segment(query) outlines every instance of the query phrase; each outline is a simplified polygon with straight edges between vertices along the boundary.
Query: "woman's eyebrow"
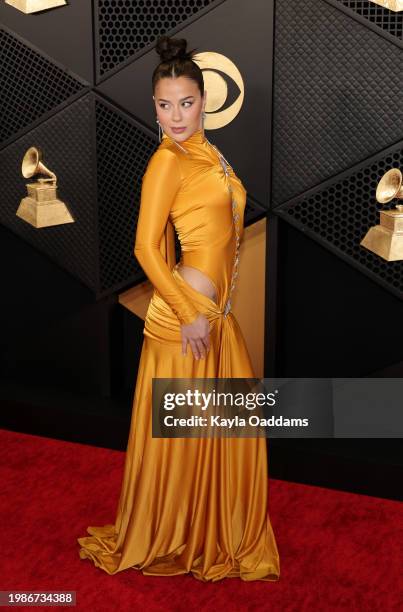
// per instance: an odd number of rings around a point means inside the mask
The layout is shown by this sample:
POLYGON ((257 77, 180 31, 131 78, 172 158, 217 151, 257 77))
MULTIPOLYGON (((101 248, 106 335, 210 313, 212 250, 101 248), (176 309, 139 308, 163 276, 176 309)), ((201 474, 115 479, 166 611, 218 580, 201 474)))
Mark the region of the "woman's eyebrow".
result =
MULTIPOLYGON (((195 97, 191 95, 181 99, 180 101, 183 101, 189 98, 193 98, 195 97)), ((158 101, 168 102, 170 101, 162 98, 158 98, 158 101)))

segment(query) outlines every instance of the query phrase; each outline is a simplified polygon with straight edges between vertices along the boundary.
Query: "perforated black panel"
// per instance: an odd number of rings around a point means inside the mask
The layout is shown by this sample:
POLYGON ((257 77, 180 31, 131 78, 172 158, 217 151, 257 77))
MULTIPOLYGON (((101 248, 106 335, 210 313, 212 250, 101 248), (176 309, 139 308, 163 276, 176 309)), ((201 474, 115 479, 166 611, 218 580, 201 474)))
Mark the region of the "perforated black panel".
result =
POLYGON ((95 162, 91 138, 92 111, 91 96, 87 95, 75 102, 5 148, 0 153, 0 183, 2 187, 2 195, 0 199, 0 222, 41 251, 93 290, 97 290, 97 242, 95 234, 95 213, 96 199, 94 174, 95 162), (44 154, 44 162, 58 177, 58 198, 65 202, 75 219, 74 223, 64 224, 37 229, 18 217, 16 213, 21 199, 27 195, 26 184, 36 179, 25 179, 21 173, 21 164, 23 156, 27 149, 34 145, 41 147, 44 154))
POLYGON ((0 118, 0 144, 12 137, 17 136, 19 131, 76 93, 85 88, 84 84, 69 75, 0 27, 0 118))
POLYGON ((303 198, 297 199, 282 205, 275 211, 314 238, 322 242, 336 253, 364 270, 376 280, 401 297, 403 297, 403 261, 389 262, 360 245, 369 228, 379 224, 379 210, 394 208, 395 201, 383 207, 377 203, 375 196, 376 188, 381 176, 392 167, 403 168, 403 149, 402 145, 372 162, 344 175, 325 188, 317 190, 303 198))
POLYGON ((150 133, 146 133, 131 121, 97 99, 96 106, 98 199, 98 216, 100 243, 100 290, 104 291, 113 288, 120 287, 123 283, 142 275, 141 269, 133 253, 136 225, 140 202, 141 182, 148 160, 158 145, 158 139, 150 133))
POLYGON ((325 1, 311 0, 276 0, 276 11, 273 113, 273 152, 272 195, 273 207, 280 204, 395 143, 403 132, 403 88, 401 82, 401 51, 393 44, 341 10, 325 1))
POLYGON ((342 4, 359 14, 398 39, 403 40, 403 17, 401 12, 395 12, 367 0, 337 0, 342 4))
POLYGON ((213 2, 214 0, 163 0, 97 0, 98 22, 98 35, 99 47, 98 51, 99 75, 106 73, 146 46, 154 42, 158 36, 167 33, 213 2))

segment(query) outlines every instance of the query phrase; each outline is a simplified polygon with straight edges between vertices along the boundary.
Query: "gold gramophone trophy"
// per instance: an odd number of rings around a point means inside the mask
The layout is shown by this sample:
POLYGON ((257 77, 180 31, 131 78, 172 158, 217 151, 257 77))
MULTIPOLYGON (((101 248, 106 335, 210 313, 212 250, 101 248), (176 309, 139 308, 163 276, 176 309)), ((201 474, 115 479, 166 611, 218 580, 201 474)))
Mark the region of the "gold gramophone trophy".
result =
POLYGON ((18 216, 35 227, 39 228, 74 222, 74 219, 70 213, 65 203, 57 198, 57 176, 47 168, 42 162, 42 151, 37 147, 30 147, 25 154, 22 163, 22 173, 25 178, 29 178, 37 174, 45 174, 49 178, 39 178, 37 182, 29 183, 27 185, 28 196, 22 199, 16 214, 18 216))
MULTIPOLYGON (((403 205, 398 203, 394 209, 384 211, 380 211, 380 224, 370 228, 360 244, 388 261, 403 260, 403 205)), ((403 199, 403 176, 401 171, 397 168, 392 168, 385 173, 378 184, 376 192, 376 198, 379 203, 384 204, 395 198, 399 199, 403 199)))
POLYGON ((26 14, 29 14, 65 5, 67 4, 66 0, 5 0, 5 3, 21 11, 26 14))

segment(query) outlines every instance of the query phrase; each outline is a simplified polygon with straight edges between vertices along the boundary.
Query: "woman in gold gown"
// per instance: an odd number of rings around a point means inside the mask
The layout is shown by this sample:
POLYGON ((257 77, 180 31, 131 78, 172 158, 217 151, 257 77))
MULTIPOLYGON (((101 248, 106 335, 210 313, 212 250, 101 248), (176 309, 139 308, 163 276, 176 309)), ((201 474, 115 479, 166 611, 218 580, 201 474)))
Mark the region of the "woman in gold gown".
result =
POLYGON ((87 527, 88 536, 78 538, 80 558, 87 558, 110 575, 132 567, 148 575, 172 575, 189 573, 201 581, 215 581, 228 577, 239 577, 243 580, 275 581, 280 577, 279 556, 268 512, 268 477, 266 438, 152 438, 151 404, 152 378, 255 378, 242 332, 231 310, 230 298, 236 282, 239 245, 242 238, 246 191, 230 165, 204 135, 203 120, 206 97, 201 70, 186 50, 186 40, 159 37, 157 47, 161 60, 153 75, 153 89, 158 119, 163 135, 160 145, 150 159, 142 181, 141 200, 134 252, 154 288, 145 321, 143 343, 136 384, 121 492, 114 524, 87 527), (181 261, 176 264, 173 225, 177 230, 181 245, 181 261), (175 125, 186 128, 180 133, 174 129, 175 125))

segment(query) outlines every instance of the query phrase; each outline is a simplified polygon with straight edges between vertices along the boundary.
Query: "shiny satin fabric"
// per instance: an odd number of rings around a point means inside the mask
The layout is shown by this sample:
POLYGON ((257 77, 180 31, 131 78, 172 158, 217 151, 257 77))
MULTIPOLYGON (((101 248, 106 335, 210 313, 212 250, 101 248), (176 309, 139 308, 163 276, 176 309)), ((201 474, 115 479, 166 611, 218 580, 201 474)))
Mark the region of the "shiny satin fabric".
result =
MULTIPOLYGON (((189 232, 185 231, 186 213, 183 195, 180 208, 177 199, 173 217, 180 226, 179 233, 188 247, 193 238, 201 247, 201 259, 196 259, 197 245, 192 250, 192 263, 216 282, 218 296, 217 303, 192 287, 178 272, 179 263, 171 267, 167 262, 172 261, 172 239, 166 224, 150 233, 154 248, 158 249, 166 269, 161 276, 151 273, 157 283, 145 318, 144 337, 137 377, 121 492, 114 524, 87 527, 88 536, 78 538, 80 557, 91 561, 110 575, 129 568, 141 570, 145 575, 176 575, 190 572, 200 581, 215 581, 236 576, 246 581, 258 580, 275 581, 280 577, 279 555, 268 512, 268 476, 266 438, 152 438, 151 403, 152 378, 255 377, 244 339, 234 314, 224 311, 231 278, 234 238, 230 206, 228 191, 216 195, 217 185, 225 182, 216 165, 212 171, 206 162, 217 164, 217 159, 206 155, 202 133, 197 131, 191 138, 191 148, 204 162, 200 165, 182 165, 182 181, 185 168, 192 169, 192 181, 184 184, 188 191, 197 183, 200 189, 204 184, 200 172, 208 182, 214 177, 215 190, 211 187, 216 206, 216 222, 223 225, 219 231, 214 230, 215 257, 220 252, 220 262, 207 255, 196 230, 197 219, 188 216, 189 232), (180 316, 192 317, 192 311, 205 314, 210 324, 210 349, 205 359, 195 360, 189 345, 185 356, 181 351, 180 316), (230 261, 223 260, 223 252, 230 261)), ((199 210, 199 232, 213 223, 214 213, 200 214, 201 203, 210 201, 197 191, 188 201, 189 211, 199 210)), ((154 252, 151 262, 163 265, 154 252)), ((148 230, 143 215, 142 231, 148 230)))

